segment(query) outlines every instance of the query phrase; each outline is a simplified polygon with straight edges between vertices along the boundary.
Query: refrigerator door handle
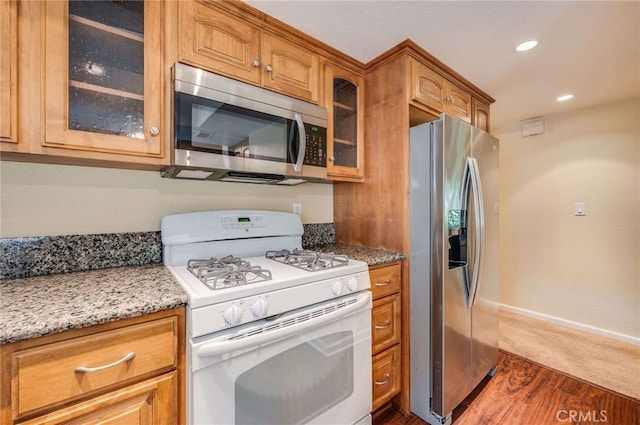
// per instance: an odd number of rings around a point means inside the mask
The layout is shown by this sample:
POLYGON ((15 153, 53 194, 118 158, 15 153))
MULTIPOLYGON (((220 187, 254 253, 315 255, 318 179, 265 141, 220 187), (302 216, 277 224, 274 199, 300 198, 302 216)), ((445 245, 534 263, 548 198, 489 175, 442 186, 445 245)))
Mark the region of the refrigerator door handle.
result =
POLYGON ((484 206, 481 181, 478 164, 476 158, 467 157, 467 165, 470 171, 470 177, 471 189, 473 193, 474 205, 474 226, 475 240, 473 254, 473 267, 471 275, 471 286, 469 294, 468 303, 469 308, 475 304, 480 282, 481 262, 482 262, 484 243, 484 206))

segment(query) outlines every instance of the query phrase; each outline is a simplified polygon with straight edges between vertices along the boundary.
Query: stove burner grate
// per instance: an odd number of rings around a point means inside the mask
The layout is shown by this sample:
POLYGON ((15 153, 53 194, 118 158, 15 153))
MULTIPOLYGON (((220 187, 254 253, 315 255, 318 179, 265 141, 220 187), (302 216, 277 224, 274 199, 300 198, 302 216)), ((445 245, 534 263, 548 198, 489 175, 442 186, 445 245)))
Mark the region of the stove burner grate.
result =
POLYGON ((296 248, 292 251, 287 250, 271 251, 267 251, 265 255, 266 258, 296 267, 308 271, 316 271, 334 268, 347 265, 349 261, 347 255, 340 255, 332 253, 324 253, 296 248))
POLYGON ((195 259, 189 260, 187 266, 188 270, 210 289, 216 290, 243 285, 265 281, 272 279, 271 271, 264 269, 259 266, 251 266, 249 262, 240 258, 231 256, 227 256, 220 259, 213 258, 207 259, 195 259))

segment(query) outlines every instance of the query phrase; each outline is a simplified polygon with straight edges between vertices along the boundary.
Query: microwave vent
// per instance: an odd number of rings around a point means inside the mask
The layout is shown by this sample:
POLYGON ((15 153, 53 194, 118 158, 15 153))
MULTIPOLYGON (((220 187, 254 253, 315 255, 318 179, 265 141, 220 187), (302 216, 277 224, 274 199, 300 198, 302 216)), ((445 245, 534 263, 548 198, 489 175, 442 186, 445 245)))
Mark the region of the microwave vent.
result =
POLYGON ((195 137, 201 138, 212 139, 215 137, 215 133, 204 132, 202 131, 198 131, 195 135, 195 137))

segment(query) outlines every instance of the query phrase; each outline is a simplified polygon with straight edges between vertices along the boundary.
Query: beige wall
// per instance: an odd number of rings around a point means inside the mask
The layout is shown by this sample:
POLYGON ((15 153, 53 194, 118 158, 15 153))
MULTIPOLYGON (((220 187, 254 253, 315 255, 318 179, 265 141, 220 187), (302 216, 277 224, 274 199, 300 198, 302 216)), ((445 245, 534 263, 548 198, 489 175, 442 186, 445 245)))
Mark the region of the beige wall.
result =
POLYGON ((8 162, 0 160, 0 237, 9 237, 153 231, 159 230, 161 216, 169 214, 193 211, 228 209, 264 209, 291 212, 293 202, 302 204, 302 223, 322 223, 333 222, 333 187, 328 184, 305 184, 292 187, 280 187, 251 184, 173 180, 163 179, 158 172, 8 162))
POLYGON ((521 122, 494 130, 501 144, 500 170, 500 302, 505 305, 635 338, 640 337, 640 99, 636 98, 587 109, 544 117, 546 131, 542 135, 521 137, 521 122), (586 216, 574 216, 574 202, 586 202, 586 216))

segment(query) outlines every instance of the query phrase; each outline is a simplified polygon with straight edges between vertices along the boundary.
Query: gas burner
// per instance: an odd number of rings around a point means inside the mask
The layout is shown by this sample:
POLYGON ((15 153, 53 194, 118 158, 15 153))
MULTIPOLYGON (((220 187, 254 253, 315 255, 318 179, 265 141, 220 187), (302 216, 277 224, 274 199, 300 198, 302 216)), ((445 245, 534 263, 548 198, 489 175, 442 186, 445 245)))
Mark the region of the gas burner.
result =
POLYGON ((220 259, 213 258, 207 259, 193 259, 188 261, 187 269, 203 283, 212 290, 216 290, 270 280, 272 279, 271 272, 258 266, 253 266, 247 261, 237 257, 227 256, 220 259))
POLYGON ((292 251, 287 250, 273 251, 267 251, 265 255, 266 258, 296 267, 308 271, 316 271, 334 268, 347 265, 349 261, 347 256, 343 255, 339 255, 332 253, 324 253, 296 248, 292 251))

